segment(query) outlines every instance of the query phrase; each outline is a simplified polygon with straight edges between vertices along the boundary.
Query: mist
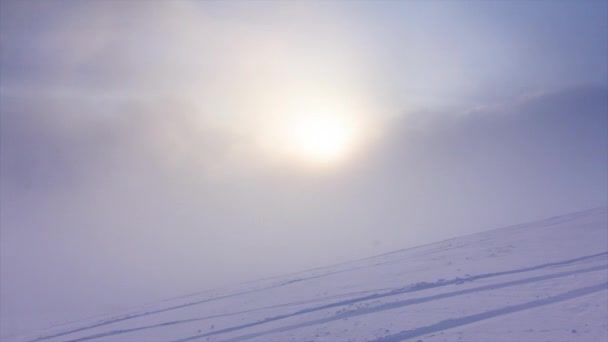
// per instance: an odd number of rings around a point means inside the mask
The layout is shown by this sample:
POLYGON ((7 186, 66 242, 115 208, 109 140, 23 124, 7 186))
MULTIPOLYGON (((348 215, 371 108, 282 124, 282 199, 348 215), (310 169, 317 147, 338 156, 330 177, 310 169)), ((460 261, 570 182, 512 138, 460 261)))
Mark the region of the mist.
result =
POLYGON ((479 19, 497 10, 478 3, 468 15, 448 4, 328 4, 156 2, 2 2, 1 30, 0 173, 0 310, 3 335, 250 280, 337 263, 480 231, 608 204, 608 86, 606 14, 587 17, 590 7, 606 8, 602 1, 579 7, 563 3, 543 9, 515 4, 510 10, 525 12, 523 24, 537 38, 547 37, 542 24, 560 23, 558 30, 591 33, 586 37, 567 35, 555 41, 545 40, 534 54, 522 53, 528 42, 507 21, 492 25, 479 19), (297 103, 333 97, 360 110, 374 128, 374 137, 343 165, 326 170, 299 165, 269 152, 265 127, 293 101, 297 103), (438 50, 452 28, 465 43, 446 64, 438 50), (481 33, 484 27, 502 35, 503 50, 481 55, 495 41, 481 33), (558 75, 536 67, 540 55, 565 71, 558 75), (421 26, 397 26, 402 16, 414 18, 421 26), (470 15, 479 20, 463 26, 456 23, 470 15), (443 22, 436 33, 425 19, 443 22), (548 53, 570 51, 575 43, 579 55, 548 53), (568 25, 561 23, 567 12, 575 17, 568 25), (378 27, 365 26, 376 19, 387 23, 378 27), (396 10, 408 5, 416 15, 396 10), (546 15, 544 21, 535 23, 540 12, 546 15), (410 43, 393 48, 403 38, 410 43), (479 59, 484 67, 472 70, 479 59))

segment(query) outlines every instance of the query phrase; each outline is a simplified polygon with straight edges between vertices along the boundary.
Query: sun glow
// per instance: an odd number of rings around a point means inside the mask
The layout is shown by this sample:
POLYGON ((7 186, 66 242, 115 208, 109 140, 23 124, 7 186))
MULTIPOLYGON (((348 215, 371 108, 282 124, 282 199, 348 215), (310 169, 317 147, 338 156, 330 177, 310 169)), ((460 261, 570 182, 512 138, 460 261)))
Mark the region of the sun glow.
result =
POLYGON ((375 141, 379 131, 379 120, 372 117, 369 105, 359 99, 348 96, 335 96, 335 102, 333 98, 321 97, 316 99, 308 97, 296 100, 288 99, 282 103, 270 105, 268 110, 259 114, 249 127, 251 132, 256 132, 256 144, 269 160, 282 163, 306 170, 331 170, 345 166, 366 151, 375 141))
POLYGON ((353 150, 356 144, 358 136, 356 126, 352 120, 348 120, 346 117, 338 115, 314 113, 309 113, 311 114, 298 116, 291 121, 289 129, 288 144, 288 148, 299 158, 309 162, 321 163, 325 164, 339 161, 347 157, 353 150))

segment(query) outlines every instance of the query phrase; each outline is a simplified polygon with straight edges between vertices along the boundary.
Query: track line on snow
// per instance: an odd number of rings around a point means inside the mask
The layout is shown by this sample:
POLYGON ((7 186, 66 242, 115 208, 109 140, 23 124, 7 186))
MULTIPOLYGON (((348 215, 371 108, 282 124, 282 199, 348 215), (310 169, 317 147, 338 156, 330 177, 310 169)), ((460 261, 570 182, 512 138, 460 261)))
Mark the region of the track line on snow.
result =
POLYGON ((128 333, 137 331, 163 327, 173 325, 189 323, 211 319, 230 316, 247 313, 263 310, 289 306, 299 305, 320 302, 340 298, 363 294, 366 293, 378 291, 379 290, 371 290, 367 291, 362 291, 331 296, 315 299, 292 302, 247 310, 217 315, 172 321, 140 327, 114 330, 87 336, 66 341, 67 342, 79 342, 110 336, 128 333))
MULTIPOLYGON (((330 317, 273 329, 261 332, 239 336, 224 341, 240 341, 275 333, 326 323, 337 320, 384 311, 446 298, 454 297, 466 294, 494 290, 519 285, 585 273, 608 269, 608 265, 603 265, 590 268, 579 270, 563 272, 511 281, 497 284, 487 285, 470 289, 462 290, 436 295, 425 297, 403 300, 395 302, 382 304, 371 308, 362 308, 355 311, 341 313, 330 317)), ((329 305, 308 309, 301 310, 294 313, 272 317, 259 321, 223 329, 216 331, 192 336, 173 341, 174 342, 183 342, 195 340, 205 337, 244 329, 250 327, 264 324, 307 313, 321 310, 337 306, 353 304, 362 300, 355 300, 340 301, 340 305, 329 305)), ((367 296, 371 299, 383 297, 388 295, 379 295, 377 296, 367 296)))
MULTIPOLYGON (((513 270, 477 275, 465 278, 456 278, 441 282, 428 283, 424 282, 403 287, 384 293, 374 294, 354 299, 352 301, 363 301, 417 291, 444 286, 469 282, 476 280, 505 275, 526 272, 558 266, 563 266, 591 259, 602 258, 608 257, 608 250, 606 252, 555 262, 538 265, 530 267, 513 270)), ((202 300, 136 314, 111 319, 83 327, 36 338, 26 342, 35 342, 42 341, 108 325, 127 320, 179 309, 205 303, 271 289, 289 284, 282 283, 263 288, 202 300)), ((325 309, 333 307, 351 304, 351 299, 334 303, 314 308, 302 310, 290 315, 306 313, 325 309)), ((166 322, 166 325, 171 325, 172 322, 166 322)), ((309 278, 303 278, 298 281, 306 280, 309 278)), ((137 330, 129 330, 122 333, 124 333, 137 330)), ((318 278, 321 276, 314 276, 311 278, 318 278)))
POLYGON ((587 295, 604 290, 608 290, 608 282, 566 292, 561 294, 538 300, 516 305, 509 306, 472 315, 456 318, 449 319, 427 326, 405 331, 374 340, 373 342, 399 342, 411 338, 422 336, 427 334, 441 331, 493 318, 499 316, 535 308, 546 305, 568 300, 587 295))
POLYGON ((167 308, 154 310, 136 314, 128 315, 111 319, 79 328, 67 331, 57 333, 36 338, 26 342, 37 342, 74 333, 99 327, 135 318, 147 316, 160 313, 179 309, 205 303, 252 293, 268 290, 276 287, 283 286, 283 284, 279 284, 259 289, 241 292, 229 295, 221 296, 198 301, 169 307, 167 308))

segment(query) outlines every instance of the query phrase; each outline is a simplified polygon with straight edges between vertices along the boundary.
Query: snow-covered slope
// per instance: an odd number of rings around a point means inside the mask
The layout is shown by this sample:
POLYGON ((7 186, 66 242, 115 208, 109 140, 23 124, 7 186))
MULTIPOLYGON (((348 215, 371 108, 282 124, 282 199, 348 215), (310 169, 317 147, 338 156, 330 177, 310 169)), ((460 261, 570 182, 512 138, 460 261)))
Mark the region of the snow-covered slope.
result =
POLYGON ((292 341, 587 341, 608 341, 608 233, 607 208, 601 208, 552 218, 538 222, 485 232, 342 264, 238 285, 233 287, 183 297, 140 308, 129 313, 59 326, 28 336, 18 337, 15 341, 292 341))

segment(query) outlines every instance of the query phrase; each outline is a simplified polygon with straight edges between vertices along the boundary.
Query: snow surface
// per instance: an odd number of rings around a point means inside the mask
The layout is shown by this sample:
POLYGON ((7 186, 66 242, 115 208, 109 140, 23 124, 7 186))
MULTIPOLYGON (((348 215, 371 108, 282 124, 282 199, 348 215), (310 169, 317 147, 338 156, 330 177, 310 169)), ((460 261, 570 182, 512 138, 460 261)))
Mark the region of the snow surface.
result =
POLYGON ((53 341, 377 341, 572 341, 608 341, 608 208, 599 208, 527 224, 489 231, 360 260, 177 298, 116 315, 80 321, 9 339, 16 342, 53 341))

